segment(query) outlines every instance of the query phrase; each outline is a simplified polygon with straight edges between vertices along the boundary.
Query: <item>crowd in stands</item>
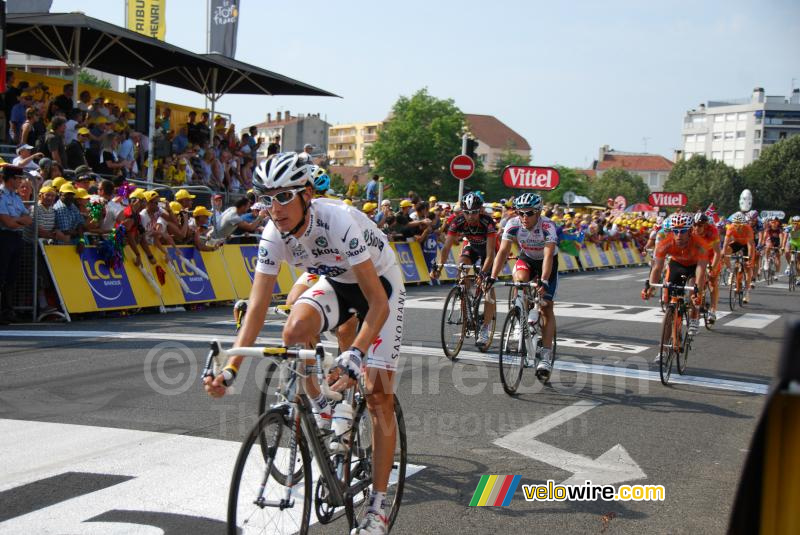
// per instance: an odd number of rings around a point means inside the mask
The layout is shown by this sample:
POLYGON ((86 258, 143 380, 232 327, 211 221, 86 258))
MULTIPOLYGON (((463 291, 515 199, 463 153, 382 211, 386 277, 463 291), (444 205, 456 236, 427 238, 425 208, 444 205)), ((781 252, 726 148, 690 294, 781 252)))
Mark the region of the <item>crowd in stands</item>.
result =
MULTIPOLYGON (((61 93, 53 98, 48 87, 32 87, 26 80, 14 85, 14 73, 9 71, 3 101, 7 130, 4 134, 6 143, 16 147, 17 156, 13 163, 24 168, 30 175, 44 180, 64 175, 64 170, 74 170, 84 166, 118 185, 124 180, 146 177, 148 152, 152 149, 154 160, 154 182, 170 186, 208 186, 212 191, 243 193, 250 189, 257 152, 265 140, 256 138, 255 127, 240 136, 224 116, 216 115, 212 120, 208 112, 189 112, 187 123, 175 124, 170 107, 157 107, 154 138, 150 140, 145 132, 137 132, 132 128, 133 118, 130 111, 103 97, 100 90, 94 88, 81 90, 76 106, 73 102, 73 87, 71 83, 64 84, 61 93)), ((267 147, 268 155, 279 152, 280 139, 275 137, 267 147)))

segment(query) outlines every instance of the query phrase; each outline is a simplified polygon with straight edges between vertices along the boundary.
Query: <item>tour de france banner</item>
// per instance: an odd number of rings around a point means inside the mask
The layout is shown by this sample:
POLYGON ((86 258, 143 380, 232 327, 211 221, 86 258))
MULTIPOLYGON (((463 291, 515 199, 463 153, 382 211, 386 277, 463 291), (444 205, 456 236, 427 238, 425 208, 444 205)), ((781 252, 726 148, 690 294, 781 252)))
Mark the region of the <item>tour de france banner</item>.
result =
POLYGON ((182 246, 178 248, 181 253, 180 258, 173 247, 167 247, 169 263, 160 252, 155 253, 159 265, 165 272, 165 284, 161 285, 162 299, 165 305, 178 305, 186 303, 194 303, 229 300, 235 299, 235 293, 222 256, 221 252, 217 251, 201 252, 191 246, 182 246))
POLYGON ((391 244, 394 250, 404 278, 404 282, 408 283, 417 282, 428 282, 430 279, 420 244, 416 242, 392 242, 391 244))
POLYGON ((127 6, 126 20, 128 29, 135 32, 163 41, 165 39, 166 25, 166 0, 126 0, 127 6))

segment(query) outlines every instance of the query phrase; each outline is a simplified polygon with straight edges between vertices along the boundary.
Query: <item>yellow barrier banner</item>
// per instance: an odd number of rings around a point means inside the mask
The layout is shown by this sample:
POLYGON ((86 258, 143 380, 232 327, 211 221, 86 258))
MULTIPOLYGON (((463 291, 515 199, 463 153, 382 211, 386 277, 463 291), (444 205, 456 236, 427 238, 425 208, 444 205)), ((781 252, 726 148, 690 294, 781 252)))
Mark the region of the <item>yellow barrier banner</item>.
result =
POLYGON ((562 272, 579 270, 579 266, 576 258, 563 252, 559 252, 558 257, 559 261, 558 271, 562 272))
MULTIPOLYGON (((233 289, 236 297, 240 299, 248 299, 255 274, 259 250, 259 245, 243 244, 227 244, 222 247, 222 253, 228 274, 233 284, 233 289)), ((273 289, 273 295, 287 295, 297 277, 296 270, 283 262, 273 289)))
POLYGON ((126 261, 117 269, 109 268, 95 247, 85 247, 80 256, 73 245, 43 245, 43 251, 52 277, 69 313, 78 313, 158 306, 162 304, 157 295, 150 287, 147 281, 131 260, 133 254, 126 248, 126 261))
POLYGON ((611 242, 609 247, 606 253, 609 259, 613 259, 613 265, 618 266, 625 266, 628 262, 624 260, 622 254, 622 250, 620 242, 611 242))
POLYGON ((634 251, 638 252, 634 246, 628 241, 623 241, 615 244, 621 258, 622 264, 627 265, 633 265, 638 263, 634 255, 634 251))
POLYGON ((583 269, 591 269, 600 267, 598 258, 597 264, 590 251, 593 250, 589 248, 595 248, 595 245, 591 243, 584 243, 582 247, 579 250, 579 258, 581 265, 583 269))
POLYGON ((392 242, 391 245, 395 252, 404 278, 404 283, 427 282, 431 281, 429 275, 419 242, 392 242))
POLYGON ((614 266, 615 264, 612 258, 606 252, 602 245, 589 244, 588 248, 590 255, 592 255, 594 260, 597 267, 607 267, 614 266))
MULTIPOLYGON (((158 265, 164 270, 164 284, 160 286, 163 301, 165 305, 179 305, 208 302, 234 300, 235 294, 231 281, 226 272, 221 252, 201 252, 190 246, 179 246, 180 257, 174 248, 168 248, 166 258, 161 251, 153 250, 158 265)), ((148 266, 155 277, 155 266, 148 266)))
POLYGON ((127 0, 127 28, 132 31, 163 41, 165 37, 166 25, 166 0, 127 0))

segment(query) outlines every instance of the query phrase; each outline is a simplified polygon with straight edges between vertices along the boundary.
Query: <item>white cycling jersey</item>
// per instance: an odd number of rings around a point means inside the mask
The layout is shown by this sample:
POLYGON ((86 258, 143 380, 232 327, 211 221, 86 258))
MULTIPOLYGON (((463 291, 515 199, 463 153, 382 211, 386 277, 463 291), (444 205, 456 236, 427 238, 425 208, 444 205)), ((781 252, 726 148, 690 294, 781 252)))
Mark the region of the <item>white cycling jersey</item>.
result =
POLYGON ((371 259, 379 276, 386 274, 397 262, 387 238, 364 213, 340 201, 328 199, 314 199, 309 208, 309 225, 299 238, 292 236, 284 239, 271 219, 262 233, 256 271, 270 275, 278 275, 282 260, 295 267, 301 267, 310 273, 327 277, 335 281, 350 284, 358 282, 351 268, 367 260, 371 259))
MULTIPOLYGON (((504 229, 502 240, 512 240, 516 239, 520 250, 520 254, 533 260, 542 260, 544 257, 544 249, 546 244, 552 243, 558 245, 558 239, 555 224, 548 218, 541 216, 534 227, 529 230, 522 225, 518 216, 509 220, 504 229)), ((554 256, 558 255, 558 247, 554 249, 554 256)))

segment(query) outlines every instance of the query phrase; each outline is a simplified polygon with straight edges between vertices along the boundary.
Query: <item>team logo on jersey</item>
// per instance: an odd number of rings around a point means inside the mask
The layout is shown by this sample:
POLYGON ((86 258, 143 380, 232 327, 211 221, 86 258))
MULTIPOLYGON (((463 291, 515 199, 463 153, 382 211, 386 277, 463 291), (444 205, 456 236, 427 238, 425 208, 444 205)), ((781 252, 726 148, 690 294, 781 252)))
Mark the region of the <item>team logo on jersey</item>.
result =
POLYGON ((317 238, 315 242, 318 247, 323 248, 327 247, 328 243, 325 237, 321 236, 317 238))
POLYGON ((358 247, 359 242, 358 238, 354 238, 350 240, 349 245, 350 250, 355 249, 358 247))
POLYGON ((264 257, 268 256, 268 250, 266 246, 260 246, 258 250, 258 254, 260 257, 264 257))

